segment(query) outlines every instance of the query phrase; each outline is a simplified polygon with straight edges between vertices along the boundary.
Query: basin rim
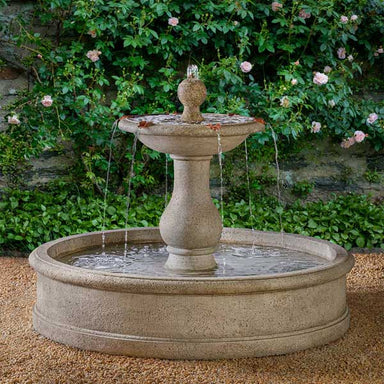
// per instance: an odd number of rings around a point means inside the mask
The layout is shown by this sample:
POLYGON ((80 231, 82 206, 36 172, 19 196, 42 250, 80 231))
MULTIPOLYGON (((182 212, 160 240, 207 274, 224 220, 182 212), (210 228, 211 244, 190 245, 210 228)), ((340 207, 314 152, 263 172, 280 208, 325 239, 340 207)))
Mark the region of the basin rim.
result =
MULTIPOLYGON (((209 122, 207 120, 207 124, 201 123, 196 123, 166 124, 155 124, 145 128, 138 127, 137 121, 130 120, 126 118, 119 121, 118 126, 120 130, 132 133, 139 132, 140 135, 163 136, 174 136, 209 137, 217 137, 217 132, 208 127, 209 122)), ((234 136, 242 136, 265 131, 265 125, 257 121, 250 121, 248 122, 229 124, 222 124, 220 130, 219 129, 221 137, 234 136)), ((215 114, 217 116, 229 116, 224 114, 215 114)), ((141 117, 150 116, 157 116, 155 115, 144 115, 141 117)), ((202 116, 212 115, 214 114, 204 114, 202 116)))

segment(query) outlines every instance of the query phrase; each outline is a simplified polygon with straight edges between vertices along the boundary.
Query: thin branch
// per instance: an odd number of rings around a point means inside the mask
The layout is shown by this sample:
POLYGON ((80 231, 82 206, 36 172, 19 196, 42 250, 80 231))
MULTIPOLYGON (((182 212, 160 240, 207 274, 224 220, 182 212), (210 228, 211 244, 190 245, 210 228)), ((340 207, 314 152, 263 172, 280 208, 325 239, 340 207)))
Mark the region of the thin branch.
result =
POLYGON ((35 67, 33 66, 31 66, 32 69, 38 82, 41 84, 42 84, 42 82, 35 67))

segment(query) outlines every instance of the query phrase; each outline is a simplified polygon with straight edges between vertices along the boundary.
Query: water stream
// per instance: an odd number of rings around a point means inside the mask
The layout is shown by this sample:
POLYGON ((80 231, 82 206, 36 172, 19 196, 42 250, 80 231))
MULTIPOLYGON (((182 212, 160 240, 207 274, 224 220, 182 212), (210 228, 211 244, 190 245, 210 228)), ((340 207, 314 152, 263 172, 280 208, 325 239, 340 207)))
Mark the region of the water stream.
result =
MULTIPOLYGON (((281 176, 279 162, 278 158, 279 154, 277 143, 277 136, 275 132, 271 126, 272 137, 274 145, 275 153, 276 179, 276 183, 278 203, 277 212, 279 217, 279 221, 281 236, 281 247, 284 243, 284 229, 283 225, 282 216, 283 205, 281 197, 281 190, 280 186, 281 180, 281 176)), ((247 183, 248 195, 248 199, 250 218, 252 221, 251 229, 254 233, 254 226, 253 221, 254 217, 252 205, 252 196, 250 184, 249 160, 249 156, 247 144, 247 138, 244 142, 245 154, 246 175, 247 183)))
POLYGON ((275 154, 276 176, 277 176, 276 181, 278 200, 278 204, 277 211, 279 218, 280 229, 281 237, 280 236, 281 246, 285 245, 284 244, 284 230, 283 223, 282 219, 283 205, 281 197, 281 190, 280 186, 281 178, 279 163, 278 159, 279 153, 277 143, 277 136, 275 132, 271 126, 270 127, 270 128, 272 132, 272 136, 274 144, 275 154))
MULTIPOLYGON (((218 156, 220 172, 220 209, 221 219, 223 227, 224 227, 224 214, 223 195, 223 164, 222 159, 223 153, 221 140, 221 136, 219 130, 217 130, 218 150, 218 156)), ((223 257, 222 262, 223 269, 222 267, 223 273, 224 276, 226 273, 226 257, 224 253, 223 257)))
POLYGON ((164 195, 165 202, 164 207, 166 208, 168 204, 168 167, 169 163, 168 160, 168 156, 169 155, 165 154, 165 197, 164 195))
POLYGON ((131 150, 131 158, 130 171, 128 177, 128 185, 127 194, 126 207, 125 218, 125 222, 124 251, 124 255, 126 255, 128 250, 128 223, 129 213, 131 198, 131 193, 132 179, 134 175, 134 166, 137 146, 137 142, 139 134, 139 130, 138 129, 135 133, 133 142, 131 150))
MULTIPOLYGON (((251 223, 251 228, 253 234, 254 232, 254 217, 252 205, 253 204, 250 183, 249 161, 249 157, 247 144, 247 140, 246 138, 244 142, 245 152, 246 172, 247 185, 248 193, 248 200, 250 217, 251 223)), ((254 250, 255 243, 253 243, 252 251, 253 250, 254 250)))
POLYGON ((118 126, 118 121, 120 120, 117 120, 113 123, 112 128, 112 132, 109 147, 109 152, 108 163, 106 179, 106 183, 104 191, 103 213, 102 230, 102 252, 104 255, 105 251, 105 231, 106 213, 107 205, 108 191, 110 175, 110 171, 112 156, 112 147, 115 134, 116 130, 118 126))
POLYGON ((223 153, 222 149, 221 136, 219 130, 217 130, 218 148, 218 156, 220 172, 220 210, 222 222, 224 223, 224 216, 223 197, 223 166, 222 157, 223 153))

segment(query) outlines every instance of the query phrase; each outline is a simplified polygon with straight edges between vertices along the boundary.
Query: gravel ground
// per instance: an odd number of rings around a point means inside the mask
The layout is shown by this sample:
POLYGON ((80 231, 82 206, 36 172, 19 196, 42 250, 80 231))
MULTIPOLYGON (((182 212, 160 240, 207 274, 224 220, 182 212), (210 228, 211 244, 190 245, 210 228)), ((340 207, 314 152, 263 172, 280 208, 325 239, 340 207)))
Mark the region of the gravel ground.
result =
POLYGON ((61 345, 43 338, 33 331, 31 324, 31 312, 35 297, 36 276, 25 258, 0 258, 0 383, 77 384, 85 383, 172 384, 194 383, 199 384, 234 383, 249 384, 278 384, 282 383, 299 384, 331 384, 336 383, 367 384, 384 384, 384 254, 355 254, 356 264, 348 279, 348 301, 351 312, 351 328, 343 338, 326 346, 283 356, 215 361, 173 361, 113 356, 79 350, 61 345))

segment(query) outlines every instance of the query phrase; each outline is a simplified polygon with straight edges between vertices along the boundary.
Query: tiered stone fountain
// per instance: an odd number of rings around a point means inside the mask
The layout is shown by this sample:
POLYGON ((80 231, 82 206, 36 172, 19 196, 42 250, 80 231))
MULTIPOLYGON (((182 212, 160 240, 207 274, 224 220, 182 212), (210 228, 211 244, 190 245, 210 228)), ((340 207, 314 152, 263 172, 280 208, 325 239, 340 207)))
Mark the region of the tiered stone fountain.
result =
POLYGON ((102 237, 100 232, 71 236, 42 245, 31 254, 30 263, 38 273, 37 300, 33 313, 33 325, 38 332, 51 339, 78 348, 133 356, 178 359, 217 359, 282 354, 325 344, 342 336, 349 326, 349 315, 346 303, 346 275, 353 266, 353 258, 341 247, 322 240, 290 234, 222 228, 220 214, 212 202, 209 189, 209 171, 211 156, 218 153, 217 129, 220 133, 222 151, 229 151, 244 141, 248 135, 265 129, 262 124, 249 117, 208 114, 201 115, 199 108, 206 96, 205 86, 192 72, 179 86, 178 95, 185 108, 182 115, 152 115, 126 118, 118 124, 121 130, 137 134, 140 141, 152 149, 170 154, 174 161, 174 188, 172 198, 161 218, 160 228, 145 228, 127 229, 131 252, 128 256, 111 250, 117 247, 124 248, 125 230, 106 231, 106 255, 100 253, 102 237))

